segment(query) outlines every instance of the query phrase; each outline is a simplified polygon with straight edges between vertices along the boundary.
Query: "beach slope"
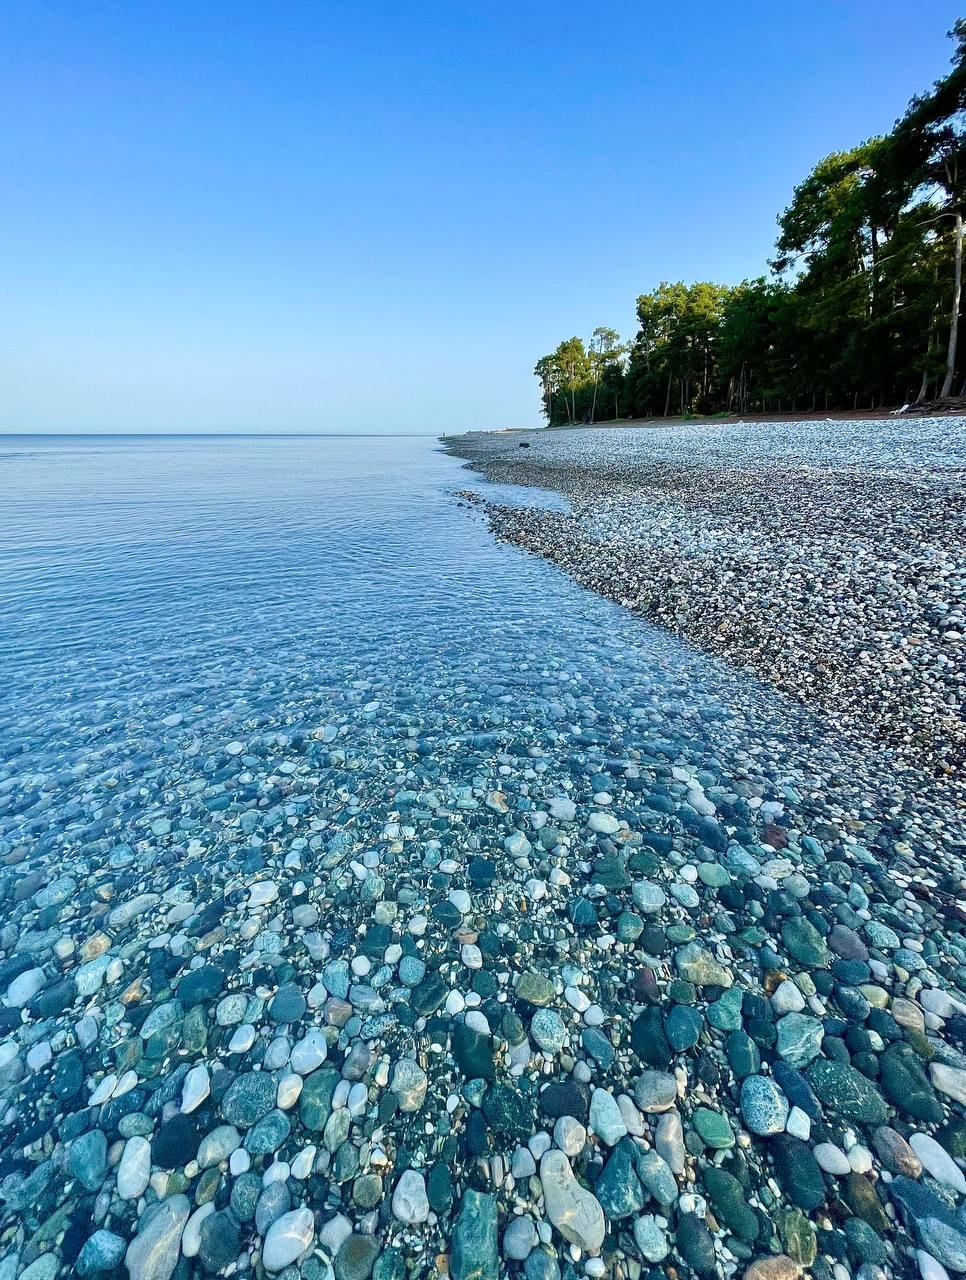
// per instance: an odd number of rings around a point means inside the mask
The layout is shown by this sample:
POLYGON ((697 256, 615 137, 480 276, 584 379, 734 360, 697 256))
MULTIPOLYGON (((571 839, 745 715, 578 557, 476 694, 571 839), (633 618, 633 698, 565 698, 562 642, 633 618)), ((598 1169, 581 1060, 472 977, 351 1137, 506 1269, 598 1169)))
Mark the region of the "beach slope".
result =
POLYGON ((446 438, 444 446, 493 481, 554 489, 570 498, 566 511, 480 500, 496 536, 556 563, 581 583, 839 719, 844 729, 870 734, 914 761, 946 774, 961 769, 964 751, 963 692, 966 687, 963 541, 966 480, 966 419, 682 425, 649 431, 613 428, 475 434, 446 438))

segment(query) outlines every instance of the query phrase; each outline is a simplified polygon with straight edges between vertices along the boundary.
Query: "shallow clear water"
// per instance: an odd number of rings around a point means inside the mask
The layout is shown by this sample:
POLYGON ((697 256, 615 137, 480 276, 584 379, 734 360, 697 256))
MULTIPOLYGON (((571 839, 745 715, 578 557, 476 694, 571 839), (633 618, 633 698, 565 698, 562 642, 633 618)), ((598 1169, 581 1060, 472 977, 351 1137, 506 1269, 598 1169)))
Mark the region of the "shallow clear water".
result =
MULTIPOLYGON (((928 783, 868 744, 845 745, 826 723, 579 587, 543 561, 496 542, 456 490, 482 485, 427 439, 240 439, 9 439, 0 441, 0 1273, 41 1280, 127 1268, 132 1280, 241 1270, 275 1274, 305 1248, 303 1274, 326 1277, 335 1248, 398 1249, 389 1276, 439 1274, 436 1259, 486 1214, 488 1280, 520 1270, 496 1263, 497 1204, 465 1189, 493 1185, 505 1226, 521 1193, 539 1217, 533 1182, 506 1176, 514 1145, 580 1105, 587 1080, 629 1094, 652 1040, 672 1049, 652 1020, 697 997, 670 975, 670 959, 714 997, 733 981, 767 992, 799 899, 869 929, 882 912, 925 959, 889 927, 876 933, 880 973, 903 994, 910 970, 963 986, 966 950, 943 912, 953 890, 950 826, 928 783), (396 1203, 404 1164, 445 1184, 431 1216, 396 1203), (542 1031, 535 1006, 558 1004, 542 1031)), ((736 1089, 678 1054, 691 1082, 684 1106, 690 1141, 695 1096, 736 1115, 736 1089)), ((629 1247, 611 1202, 607 1254, 629 1247)), ((605 1153, 588 1141, 580 1169, 596 1179, 605 1153)), ((768 1178, 760 1143, 748 1149, 755 1186, 768 1178)), ((823 982, 824 952, 801 961, 823 982)), ((966 1065, 949 1045, 943 1061, 966 1065)))
MULTIPOLYGON (((39 824, 52 845, 98 807, 78 800, 92 776, 182 773, 236 736, 285 730, 313 731, 339 706, 385 726, 387 746, 397 732, 418 733, 423 717, 462 735, 488 723, 511 735, 589 718, 600 745, 615 731, 623 746, 646 747, 658 735, 686 743, 695 760, 723 750, 728 771, 766 755, 771 774, 815 764, 813 746, 836 762, 842 743, 800 710, 574 584, 544 563, 492 541, 483 524, 451 495, 474 479, 428 438, 7 438, 0 443, 0 652, 5 692, 0 710, 3 816, 0 832, 8 843, 39 824)), ((144 796, 146 809, 177 808, 178 797, 144 796)), ((538 756, 560 742, 519 742, 538 756)))

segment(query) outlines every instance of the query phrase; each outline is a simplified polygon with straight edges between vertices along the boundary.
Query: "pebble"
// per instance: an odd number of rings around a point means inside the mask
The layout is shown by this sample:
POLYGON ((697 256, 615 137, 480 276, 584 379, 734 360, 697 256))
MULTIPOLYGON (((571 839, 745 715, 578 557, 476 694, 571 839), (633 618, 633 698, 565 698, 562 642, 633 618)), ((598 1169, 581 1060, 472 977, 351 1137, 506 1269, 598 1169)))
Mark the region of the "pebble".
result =
POLYGON ((752 1075, 745 1078, 742 1084, 740 1105, 745 1124, 753 1133, 765 1136, 782 1132, 785 1128, 789 1110, 788 1100, 776 1084, 766 1076, 752 1075))
POLYGON ((186 1114, 194 1111, 210 1096, 210 1077, 207 1067, 202 1064, 190 1069, 185 1077, 182 1089, 181 1111, 186 1114))
POLYGON ((449 1266, 451 1280, 498 1280, 499 1270, 497 1203, 495 1196, 469 1187, 462 1194, 452 1233, 449 1266))
POLYGON ((422 1107, 428 1088, 428 1077, 418 1064, 407 1058, 402 1058, 396 1065, 393 1072, 391 1087, 399 1100, 400 1110, 405 1113, 418 1111, 422 1107))
POLYGON ((134 1136, 126 1142, 117 1170, 117 1194, 123 1199, 138 1199, 146 1189, 150 1178, 151 1166, 151 1145, 144 1137, 134 1136))
POLYGON ((190 1212, 190 1203, 186 1195, 177 1194, 148 1209, 139 1222, 137 1232, 126 1250, 125 1260, 130 1280, 170 1280, 179 1261, 181 1236, 190 1212))
POLYGON ((76 1266, 77 1274, 82 1277, 108 1275, 117 1269, 125 1255, 125 1242, 123 1238, 108 1230, 102 1228, 95 1231, 85 1242, 78 1256, 76 1266))
POLYGON ((312 1028, 293 1046, 289 1062, 292 1072, 303 1077, 315 1070, 326 1060, 328 1048, 324 1035, 317 1028, 312 1028))
POLYGON ((292 1264, 311 1247, 315 1234, 314 1214, 307 1206, 302 1206, 280 1216, 268 1226, 262 1249, 262 1263, 267 1271, 279 1272, 292 1264))
POLYGON ((28 969, 16 977, 8 984, 4 999, 5 1004, 18 1009, 28 1004, 41 989, 45 981, 45 975, 43 970, 37 967, 28 969))
POLYGON ((950 1155, 931 1135, 919 1132, 911 1135, 909 1143, 924 1170, 938 1181, 951 1188, 958 1194, 966 1194, 966 1177, 950 1155))
POLYGON ((512 1219, 504 1231, 502 1242, 502 1253, 504 1257, 516 1261, 524 1261, 538 1244, 539 1235, 530 1215, 522 1215, 512 1219))
POLYGON ((408 1225, 419 1225, 429 1218, 430 1208, 424 1178, 415 1170, 409 1169, 403 1171, 398 1180, 392 1198, 392 1212, 397 1220, 408 1225))
POLYGON ((847 1154, 833 1144, 827 1142, 817 1143, 813 1150, 814 1158, 822 1170, 834 1176, 843 1177, 848 1175, 853 1171, 847 1154))
POLYGON ((594 1196, 579 1184, 574 1176, 568 1157, 561 1151, 553 1149, 543 1155, 540 1162, 540 1178, 547 1216, 552 1224, 565 1239, 592 1254, 600 1253, 605 1233, 605 1220, 603 1210, 594 1196))
POLYGON ((619 1106, 612 1094, 605 1090, 598 1088, 593 1091, 590 1106, 590 1124, 592 1129, 602 1141, 612 1147, 628 1132, 619 1106))
POLYGON ((966 1069, 953 1067, 935 1061, 931 1066, 930 1072, 932 1083, 936 1089, 960 1104, 966 1105, 966 1069))
MULTIPOLYGON (((569 1157, 577 1157, 584 1148, 587 1138, 587 1130, 577 1119, 571 1116, 564 1115, 557 1119, 554 1126, 553 1136, 555 1144, 569 1157)), ((515 1176, 522 1176, 522 1170, 529 1165, 521 1165, 521 1174, 515 1176)), ((531 1172, 537 1171, 535 1164, 531 1172)), ((532 1164, 532 1156, 528 1162, 532 1164)))

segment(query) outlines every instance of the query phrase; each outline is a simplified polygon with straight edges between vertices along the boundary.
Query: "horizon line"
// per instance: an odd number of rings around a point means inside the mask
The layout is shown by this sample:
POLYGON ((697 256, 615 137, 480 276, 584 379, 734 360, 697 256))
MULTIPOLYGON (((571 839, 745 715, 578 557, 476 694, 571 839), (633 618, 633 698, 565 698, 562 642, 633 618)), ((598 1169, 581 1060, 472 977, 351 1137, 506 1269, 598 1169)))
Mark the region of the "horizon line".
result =
MULTIPOLYGON (((101 439, 162 438, 166 439, 203 438, 307 439, 314 438, 414 438, 439 437, 442 433, 436 430, 421 432, 321 432, 187 431, 174 430, 164 431, 0 431, 0 439, 26 439, 33 438, 56 439, 96 438, 101 439)), ((474 428, 473 430, 489 430, 486 428, 474 428)), ((451 434, 464 434, 460 431, 451 434)))

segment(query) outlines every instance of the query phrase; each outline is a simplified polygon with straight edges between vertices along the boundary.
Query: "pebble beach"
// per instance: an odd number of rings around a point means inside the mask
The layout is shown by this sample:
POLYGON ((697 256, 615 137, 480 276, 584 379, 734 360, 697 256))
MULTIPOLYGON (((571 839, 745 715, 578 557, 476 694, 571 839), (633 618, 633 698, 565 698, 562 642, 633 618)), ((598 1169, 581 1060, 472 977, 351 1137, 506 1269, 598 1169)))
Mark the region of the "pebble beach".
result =
POLYGON ((549 559, 587 586, 740 666, 794 696, 830 711, 845 726, 871 731, 907 756, 948 773, 961 774, 966 757, 966 627, 963 543, 966 521, 966 419, 940 418, 901 423, 875 420, 563 430, 472 435, 450 442, 452 450, 493 479, 557 489, 571 499, 566 512, 489 502, 486 508, 496 535, 549 559))
MULTIPOLYGON (((618 530, 633 522, 635 558, 650 576, 649 520, 675 533, 668 573, 683 571, 686 521, 706 485, 680 461, 651 463, 664 478, 649 516, 618 432, 468 438, 449 446, 492 476, 460 500, 468 473, 429 442, 372 442, 363 462, 349 444, 305 442, 136 446, 9 446, 0 569, 18 599, 0 634, 12 695, 0 712, 0 1280, 185 1280, 218 1275, 291 1280, 714 1280, 943 1280, 966 1272, 966 922, 962 827, 952 752, 930 716, 953 729, 963 577, 934 490, 958 501, 956 460, 938 461, 923 498, 889 506, 868 556, 912 554, 909 521, 932 530, 922 597, 909 616, 928 638, 919 681, 884 681, 882 697, 909 708, 897 733, 855 734, 861 692, 840 695, 848 723, 724 647, 702 649, 578 583, 593 555, 618 568, 618 530), (520 483, 567 494, 542 503, 520 483)), ((745 501, 763 523, 780 489, 822 564, 815 507, 798 506, 778 442, 754 485, 736 480, 721 503, 745 501)), ((696 569, 715 609, 714 528, 725 557, 761 539, 758 526, 734 530, 710 493, 696 569)), ((913 444, 877 482, 891 505, 898 475, 921 472, 913 444)), ((860 625, 897 628, 890 591, 860 625)), ((876 488, 864 469, 858 486, 869 504, 876 488)), ((788 648, 806 628, 787 622, 788 648)))

